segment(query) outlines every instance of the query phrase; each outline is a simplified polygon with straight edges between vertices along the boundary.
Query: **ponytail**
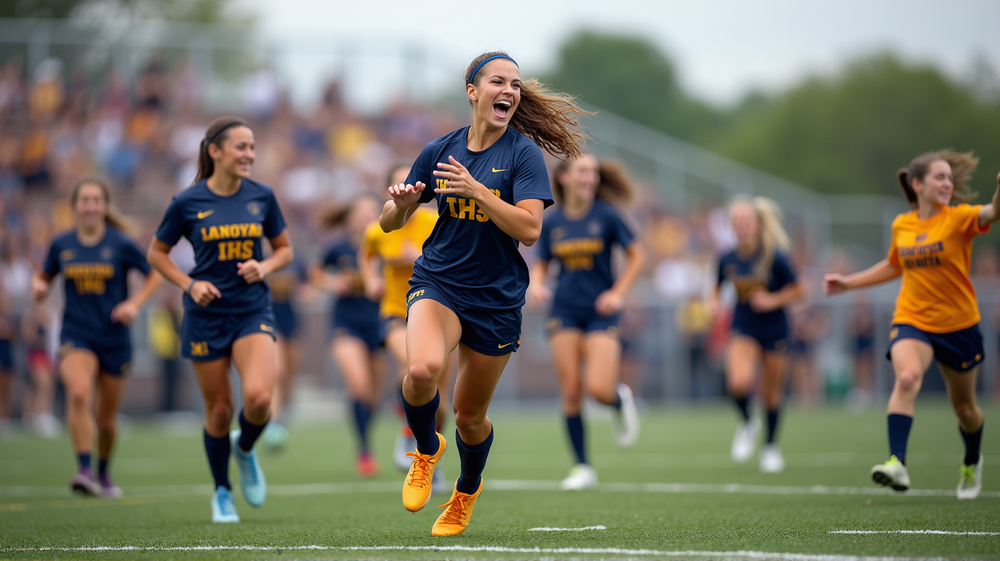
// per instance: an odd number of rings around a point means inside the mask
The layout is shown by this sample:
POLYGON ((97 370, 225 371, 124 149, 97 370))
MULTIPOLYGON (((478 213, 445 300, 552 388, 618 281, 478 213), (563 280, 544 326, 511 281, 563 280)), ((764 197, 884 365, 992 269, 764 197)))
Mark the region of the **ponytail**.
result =
POLYGON ((776 254, 779 250, 786 251, 790 248, 790 240, 782 225, 782 212, 780 208, 773 200, 760 196, 751 198, 747 197, 736 197, 729 205, 730 211, 737 206, 743 205, 750 206, 758 220, 759 227, 760 245, 759 256, 753 270, 754 276, 766 282, 768 282, 776 254))
POLYGON ((214 172, 214 162, 209 153, 209 145, 214 144, 221 149, 221 146, 228 136, 227 131, 233 127, 242 126, 251 128, 248 123, 239 117, 231 116, 224 116, 216 119, 211 122, 206 132, 205 136, 201 141, 199 148, 197 164, 197 171, 195 183, 212 176, 214 172))
POLYGON ((86 176, 77 181, 71 192, 70 203, 71 208, 75 207, 80 191, 84 185, 94 185, 99 187, 102 192, 107 204, 107 210, 105 216, 105 223, 133 237, 137 236, 139 232, 139 227, 137 223, 123 214, 111 201, 109 183, 103 178, 96 176, 86 176))
MULTIPOLYGON (((575 104, 575 98, 568 94, 548 91, 544 85, 535 79, 528 79, 521 82, 520 102, 511 119, 510 126, 530 139, 551 155, 560 158, 578 158, 581 154, 579 142, 586 139, 586 135, 580 132, 580 125, 576 119, 582 114, 592 115, 596 113, 585 111, 575 104)), ((496 57, 512 60, 506 53, 496 51, 482 54, 474 59, 467 68, 465 74, 465 83, 477 85, 483 76, 477 71, 488 59, 496 57)))
POLYGON ((976 197, 977 193, 969 191, 966 185, 978 165, 979 160, 972 152, 962 153, 957 153, 950 150, 941 150, 934 152, 928 152, 920 155, 913 159, 907 168, 902 168, 897 171, 897 177, 905 196, 911 207, 917 207, 918 203, 917 195, 912 186, 914 178, 922 182, 929 170, 932 163, 936 161, 944 161, 949 164, 952 172, 952 181, 954 188, 951 201, 967 202, 972 200, 976 197))

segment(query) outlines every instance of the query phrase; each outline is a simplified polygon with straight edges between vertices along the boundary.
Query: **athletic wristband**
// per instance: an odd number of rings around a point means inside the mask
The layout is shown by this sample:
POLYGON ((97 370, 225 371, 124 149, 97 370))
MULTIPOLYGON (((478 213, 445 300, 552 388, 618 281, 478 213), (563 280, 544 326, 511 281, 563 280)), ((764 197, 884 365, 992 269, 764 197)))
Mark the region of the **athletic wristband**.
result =
POLYGON ((190 291, 193 286, 194 283, 196 282, 195 279, 192 279, 189 284, 185 290, 185 293, 190 294, 190 291))

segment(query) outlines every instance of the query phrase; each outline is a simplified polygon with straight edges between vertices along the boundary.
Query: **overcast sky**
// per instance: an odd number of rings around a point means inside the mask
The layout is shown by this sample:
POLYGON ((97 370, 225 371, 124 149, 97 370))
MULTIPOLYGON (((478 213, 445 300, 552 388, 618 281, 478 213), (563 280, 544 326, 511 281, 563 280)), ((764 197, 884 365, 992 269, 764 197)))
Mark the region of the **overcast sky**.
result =
POLYGON ((397 50, 418 46, 438 67, 449 70, 449 81, 460 74, 466 63, 478 53, 497 48, 507 50, 518 60, 526 76, 553 67, 560 42, 581 27, 643 36, 660 45, 679 67, 682 83, 691 93, 717 104, 730 104, 756 88, 774 91, 790 85, 809 74, 830 72, 849 59, 878 50, 892 50, 910 60, 932 61, 956 77, 968 75, 974 55, 982 55, 1000 69, 1000 0, 952 0, 948 2, 921 0, 690 0, 686 2, 642 0, 575 0, 571 2, 539 0, 462 1, 432 0, 240 0, 256 14, 264 35, 287 48, 293 82, 310 89, 321 73, 334 73, 333 65, 319 54, 305 55, 302 45, 310 41, 315 51, 332 42, 364 52, 379 46, 397 50))

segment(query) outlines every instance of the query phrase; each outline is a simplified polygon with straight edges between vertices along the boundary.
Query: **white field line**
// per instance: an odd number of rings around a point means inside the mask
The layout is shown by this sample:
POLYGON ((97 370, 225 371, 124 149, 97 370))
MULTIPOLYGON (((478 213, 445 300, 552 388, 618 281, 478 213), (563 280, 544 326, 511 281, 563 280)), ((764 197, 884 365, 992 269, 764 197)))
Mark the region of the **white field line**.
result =
POLYGON ((835 555, 768 552, 742 550, 736 551, 655 550, 651 549, 603 548, 527 548, 488 546, 369 546, 339 547, 333 546, 309 545, 284 547, 280 546, 200 546, 178 547, 138 547, 134 546, 61 548, 53 547, 0 549, 4 552, 123 552, 186 551, 266 551, 287 550, 354 551, 471 552, 537 554, 578 554, 668 557, 697 557, 764 560, 775 559, 794 561, 901 561, 908 560, 931 561, 944 560, 940 558, 866 557, 835 555))
MULTIPOLYGON (((928 497, 955 497, 954 489, 911 489, 903 493, 880 487, 830 487, 821 485, 809 486, 782 486, 733 484, 701 484, 655 483, 606 483, 598 485, 597 492, 628 493, 705 494, 809 495, 859 495, 864 496, 897 495, 928 497)), ((400 484, 396 482, 354 482, 350 483, 326 483, 269 485, 269 495, 278 496, 399 492, 400 484)), ((213 491, 210 485, 125 486, 125 493, 130 496, 153 495, 208 495, 213 491)), ((517 491, 560 491, 559 480, 487 480, 484 485, 487 489, 517 491)), ((70 494, 66 487, 18 486, 1 486, 0 497, 66 497, 70 494)), ((985 491, 980 494, 980 498, 1000 498, 1000 491, 985 491)))
POLYGON ((530 532, 538 531, 545 532, 576 532, 594 530, 606 530, 608 527, 601 525, 597 525, 593 526, 589 526, 576 528, 541 527, 531 528, 526 531, 530 532))
POLYGON ((915 534, 965 536, 1000 536, 1000 532, 955 531, 933 530, 885 530, 881 531, 865 530, 839 530, 827 532, 830 534, 844 534, 859 535, 882 534, 915 534))

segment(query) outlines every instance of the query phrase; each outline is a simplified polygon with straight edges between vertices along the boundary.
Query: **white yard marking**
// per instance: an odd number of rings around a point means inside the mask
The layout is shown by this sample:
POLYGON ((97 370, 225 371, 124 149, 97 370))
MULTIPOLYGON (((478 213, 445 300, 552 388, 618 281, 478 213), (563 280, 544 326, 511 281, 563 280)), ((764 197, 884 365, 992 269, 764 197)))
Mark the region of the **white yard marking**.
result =
POLYGON ((594 530, 606 530, 608 527, 601 525, 596 525, 594 526, 589 526, 577 528, 568 528, 546 527, 537 527, 528 529, 529 532, 537 531, 552 532, 574 532, 594 530))
POLYGON ((316 545, 301 546, 199 546, 177 547, 138 547, 134 546, 62 548, 53 547, 0 549, 3 552, 143 552, 166 551, 270 551, 283 550, 287 551, 306 550, 335 551, 385 551, 468 552, 531 554, 577 554, 664 557, 698 557, 759 560, 774 559, 793 561, 901 561, 905 560, 934 561, 944 558, 863 557, 839 555, 789 553, 750 551, 710 551, 609 548, 521 548, 514 547, 442 545, 438 546, 399 546, 343 547, 316 545))
POLYGON ((839 530, 827 532, 830 534, 847 534, 858 535, 881 534, 913 534, 968 536, 1000 536, 1000 532, 955 531, 933 530, 885 530, 881 531, 865 530, 839 530))

